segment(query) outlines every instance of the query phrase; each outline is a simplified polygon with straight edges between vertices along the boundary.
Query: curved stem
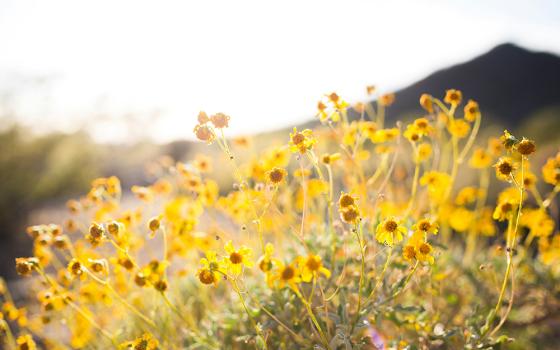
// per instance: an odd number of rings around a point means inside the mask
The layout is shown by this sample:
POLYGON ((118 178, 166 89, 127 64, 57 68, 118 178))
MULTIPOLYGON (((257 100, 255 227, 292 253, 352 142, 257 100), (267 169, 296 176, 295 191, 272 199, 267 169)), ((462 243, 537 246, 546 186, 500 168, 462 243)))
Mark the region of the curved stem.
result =
POLYGON ((480 112, 477 116, 477 117, 469 138, 458 158, 457 161, 460 163, 462 163, 467 155, 475 140, 479 130, 481 122, 481 117, 480 112))
MULTIPOLYGON (((512 179, 519 189, 519 204, 515 220, 513 231, 510 233, 508 228, 507 247, 507 264, 505 273, 497 303, 492 313, 488 319, 484 327, 485 329, 481 336, 481 340, 485 338, 488 335, 493 322, 501 307, 502 301, 505 294, 510 273, 512 269, 513 261, 513 251, 515 246, 518 227, 523 203, 524 185, 522 180, 518 182, 515 179, 512 174, 512 179)), ((498 327, 505 322, 510 312, 505 313, 497 327, 493 329, 491 333, 494 333, 498 327)), ((521 162, 521 180, 524 176, 524 158, 522 155, 521 162)), ((514 281, 512 279, 512 298, 509 303, 513 303, 513 299, 514 293, 513 289, 514 285, 514 281)), ((510 221, 510 227, 511 225, 511 219, 510 221)))

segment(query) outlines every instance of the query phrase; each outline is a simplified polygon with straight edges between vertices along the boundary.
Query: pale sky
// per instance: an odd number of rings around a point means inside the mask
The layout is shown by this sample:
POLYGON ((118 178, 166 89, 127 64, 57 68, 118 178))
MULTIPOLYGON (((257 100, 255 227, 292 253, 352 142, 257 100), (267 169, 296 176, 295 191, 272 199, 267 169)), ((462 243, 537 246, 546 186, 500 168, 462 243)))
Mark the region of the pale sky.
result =
POLYGON ((145 135, 158 142, 191 137, 198 111, 223 112, 232 116, 230 135, 250 133, 298 124, 314 115, 317 100, 325 93, 336 91, 351 102, 365 99, 365 85, 374 84, 383 92, 403 87, 440 68, 467 60, 500 43, 511 41, 531 49, 560 53, 560 1, 554 1, 325 1, 146 1, 133 0, 57 1, 0 0, 0 112, 13 111, 18 122, 33 126, 39 132, 85 128, 99 141, 129 141, 145 135))

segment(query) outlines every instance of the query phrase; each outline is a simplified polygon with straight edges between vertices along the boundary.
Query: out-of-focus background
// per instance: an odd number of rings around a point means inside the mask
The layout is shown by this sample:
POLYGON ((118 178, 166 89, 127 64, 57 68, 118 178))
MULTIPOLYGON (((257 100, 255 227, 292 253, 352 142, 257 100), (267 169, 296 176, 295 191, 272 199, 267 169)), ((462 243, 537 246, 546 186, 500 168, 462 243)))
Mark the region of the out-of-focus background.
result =
POLYGON ((207 148, 193 140, 192 130, 199 110, 228 113, 232 118, 228 136, 255 135, 259 139, 287 141, 286 129, 315 122, 316 102, 325 93, 336 91, 350 102, 367 101, 365 85, 375 84, 380 92, 396 92, 396 103, 387 111, 390 122, 422 115, 417 100, 424 91, 441 97, 447 88, 457 88, 480 103, 484 118, 483 133, 499 132, 505 125, 520 134, 537 139, 543 155, 557 151, 559 144, 560 110, 560 2, 552 1, 285 1, 274 4, 260 1, 151 2, 137 1, 53 1, 1 0, 0 10, 0 276, 14 277, 13 258, 30 254, 30 242, 24 232, 27 224, 55 222, 67 199, 82 194, 95 176, 118 175, 125 188, 150 181, 145 165, 165 154, 181 161, 207 148))

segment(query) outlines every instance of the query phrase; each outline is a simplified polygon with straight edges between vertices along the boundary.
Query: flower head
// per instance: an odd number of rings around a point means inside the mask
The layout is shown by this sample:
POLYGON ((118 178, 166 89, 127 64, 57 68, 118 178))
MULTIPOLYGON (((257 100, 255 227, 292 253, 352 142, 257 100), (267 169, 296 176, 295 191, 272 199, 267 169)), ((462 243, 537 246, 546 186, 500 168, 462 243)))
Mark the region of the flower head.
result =
POLYGON ((222 113, 216 113, 210 117, 210 121, 211 121, 215 128, 219 129, 226 128, 229 126, 229 122, 230 118, 229 116, 222 113))
POLYGON ((393 217, 389 217, 379 223, 376 229, 376 240, 381 243, 386 245, 391 246, 403 240, 403 235, 406 234, 407 230, 403 225, 402 227, 402 222, 393 217))
POLYGON ((387 106, 385 107, 392 105, 395 101, 395 94, 393 93, 383 94, 379 99, 378 102, 381 106, 387 106))
POLYGON ((293 154, 298 152, 302 154, 306 153, 308 150, 312 149, 314 144, 316 143, 316 139, 313 137, 313 133, 310 129, 306 129, 300 132, 298 132, 296 127, 294 127, 293 131, 290 135, 290 140, 289 145, 293 154))
POLYGON ((196 136, 199 140, 207 142, 209 144, 211 144, 215 138, 215 136, 214 132, 210 127, 206 125, 199 124, 195 126, 194 131, 194 132, 196 136))
POLYGON ((507 157, 501 157, 495 165, 494 165, 496 173, 496 177, 501 180, 504 181, 510 181, 513 174, 517 167, 511 158, 507 157))
POLYGON ((235 249, 231 240, 226 243, 224 248, 228 255, 228 256, 225 260, 232 274, 239 275, 242 271, 243 266, 249 267, 249 268, 253 266, 253 262, 251 261, 252 253, 251 249, 245 246, 242 246, 237 249, 235 249))
POLYGON ((536 151, 536 146, 534 141, 524 138, 517 144, 516 148, 519 153, 524 156, 528 156, 536 151))
POLYGON ((445 102, 455 107, 460 104, 462 99, 462 95, 461 91, 454 89, 450 89, 446 91, 446 93, 444 99, 445 102))
POLYGON ((478 103, 472 100, 469 100, 467 104, 465 105, 464 110, 464 118, 469 122, 473 122, 480 117, 480 112, 479 108, 478 103))
POLYGON ((119 346, 119 349, 124 350, 157 350, 159 346, 159 343, 150 333, 146 333, 132 341, 128 341, 123 343, 119 346))
POLYGON ((301 282, 301 277, 300 272, 294 263, 286 264, 279 262, 279 265, 276 271, 271 280, 271 282, 279 288, 284 288, 287 284, 292 290, 297 290, 297 284, 301 282))
POLYGON ((211 284, 217 285, 218 281, 219 283, 220 274, 225 274, 227 268, 226 264, 223 259, 218 260, 216 252, 212 251, 206 251, 206 257, 200 260, 201 267, 196 274, 201 283, 208 285, 211 284))
POLYGON ((339 198, 339 204, 340 208, 346 208, 355 205, 356 198, 348 193, 342 192, 339 198))
POLYGON ((310 254, 306 257, 299 257, 298 262, 299 267, 301 272, 301 277, 302 281, 306 282, 310 282, 313 278, 317 278, 319 274, 323 274, 326 278, 330 278, 331 272, 323 266, 322 260, 320 256, 312 254, 310 254))
POLYGON ((285 181, 286 177, 287 177, 287 173, 285 169, 277 167, 274 167, 266 173, 267 177, 267 181, 272 184, 277 185, 285 181))
POLYGON ((432 96, 431 96, 428 94, 422 94, 419 101, 421 106, 429 113, 433 113, 433 107, 432 96))
POLYGON ((481 169, 486 168, 490 166, 492 161, 492 157, 490 155, 485 149, 481 148, 476 148, 478 149, 475 149, 469 161, 469 166, 476 169, 481 169))
POLYGON ((432 255, 433 249, 431 245, 427 242, 422 242, 417 245, 416 250, 416 256, 417 260, 422 261, 426 261, 433 265, 434 262, 434 258, 432 255))
POLYGON ((35 257, 30 257, 26 258, 16 258, 16 270, 19 275, 25 276, 29 276, 32 272, 33 270, 39 266, 39 261, 40 260, 35 257))
POLYGON ((418 231, 422 232, 426 234, 430 233, 436 235, 438 232, 438 226, 437 222, 427 218, 424 218, 419 220, 416 224, 412 226, 413 231, 418 231))
POLYGON ((360 219, 360 214, 358 209, 356 205, 351 205, 346 207, 342 207, 340 210, 340 214, 341 218, 345 223, 352 224, 357 224, 360 219))
POLYGON ((31 335, 27 334, 18 337, 16 341, 18 350, 36 350, 37 348, 36 344, 33 339, 31 335))

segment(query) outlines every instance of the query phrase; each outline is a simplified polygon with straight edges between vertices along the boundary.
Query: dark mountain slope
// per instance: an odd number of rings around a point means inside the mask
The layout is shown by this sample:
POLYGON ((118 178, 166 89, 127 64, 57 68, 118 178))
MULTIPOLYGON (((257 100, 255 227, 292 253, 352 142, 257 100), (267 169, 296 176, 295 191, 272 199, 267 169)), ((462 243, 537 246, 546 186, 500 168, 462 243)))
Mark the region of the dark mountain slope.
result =
POLYGON ((512 44, 503 44, 470 61, 435 72, 424 79, 397 92, 397 101, 390 109, 390 116, 399 117, 406 113, 419 112, 418 98, 423 93, 429 93, 441 97, 446 89, 453 88, 462 90, 465 98, 471 98, 478 101, 484 114, 493 116, 508 125, 513 127, 518 125, 524 119, 537 111, 550 106, 560 106, 560 57, 547 53, 530 51, 512 44))

